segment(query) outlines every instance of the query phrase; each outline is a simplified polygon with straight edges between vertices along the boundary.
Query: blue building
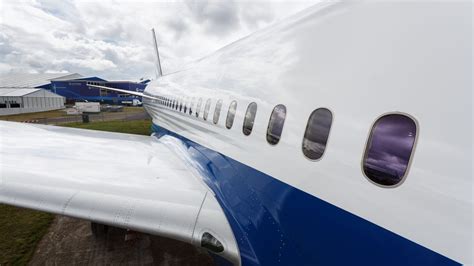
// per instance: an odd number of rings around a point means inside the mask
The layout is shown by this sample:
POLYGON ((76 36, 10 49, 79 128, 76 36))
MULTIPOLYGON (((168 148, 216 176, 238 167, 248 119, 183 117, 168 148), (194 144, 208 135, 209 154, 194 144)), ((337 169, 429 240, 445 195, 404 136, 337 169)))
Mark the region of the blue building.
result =
POLYGON ((51 91, 60 95, 66 97, 67 102, 86 101, 114 104, 120 104, 124 101, 131 101, 134 99, 142 100, 141 97, 115 92, 109 90, 96 88, 88 85, 97 85, 120 89, 141 92, 143 92, 149 80, 141 81, 143 82, 121 81, 109 81, 96 77, 79 77, 81 78, 65 79, 55 79, 51 80, 51 91))

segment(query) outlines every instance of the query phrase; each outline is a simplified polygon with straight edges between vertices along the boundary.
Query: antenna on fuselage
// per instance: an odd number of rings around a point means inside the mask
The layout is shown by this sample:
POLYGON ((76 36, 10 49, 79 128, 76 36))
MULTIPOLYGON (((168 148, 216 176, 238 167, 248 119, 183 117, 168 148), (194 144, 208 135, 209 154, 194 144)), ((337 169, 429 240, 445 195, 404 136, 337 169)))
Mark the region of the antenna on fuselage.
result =
POLYGON ((156 38, 156 36, 154 28, 152 28, 152 37, 154 42, 154 46, 156 54, 156 77, 157 79, 161 77, 163 75, 162 72, 161 64, 160 59, 159 53, 158 46, 156 38))

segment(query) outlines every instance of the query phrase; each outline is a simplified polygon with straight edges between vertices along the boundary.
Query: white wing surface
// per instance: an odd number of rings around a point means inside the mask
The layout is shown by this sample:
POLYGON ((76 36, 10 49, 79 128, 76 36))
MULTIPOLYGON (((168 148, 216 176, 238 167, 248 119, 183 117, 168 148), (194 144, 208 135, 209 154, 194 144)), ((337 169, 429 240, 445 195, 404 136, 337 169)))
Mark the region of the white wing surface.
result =
POLYGON ((58 127, 5 122, 0 122, 0 203, 71 216, 109 225, 172 238, 198 245, 205 230, 211 229, 213 234, 222 244, 225 250, 220 254, 239 265, 238 250, 231 230, 222 210, 211 192, 203 182, 199 171, 193 164, 192 158, 187 158, 180 141, 169 136, 160 138, 153 137, 58 127))

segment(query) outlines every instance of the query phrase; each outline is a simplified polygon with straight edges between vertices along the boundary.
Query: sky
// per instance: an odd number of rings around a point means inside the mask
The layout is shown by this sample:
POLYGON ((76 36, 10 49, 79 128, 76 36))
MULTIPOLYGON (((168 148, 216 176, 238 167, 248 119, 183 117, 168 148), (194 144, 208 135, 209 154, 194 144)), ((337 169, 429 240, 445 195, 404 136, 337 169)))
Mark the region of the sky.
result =
POLYGON ((163 73, 170 73, 178 70, 187 63, 207 55, 220 48, 257 30, 268 26, 297 12, 315 4, 318 0, 280 1, 147 1, 114 1, 108 0, 94 1, 72 0, 42 1, 0 0, 0 74, 11 73, 45 73, 68 72, 117 80, 138 80, 142 78, 153 78, 155 55, 151 37, 151 28, 155 28, 160 52, 163 73))

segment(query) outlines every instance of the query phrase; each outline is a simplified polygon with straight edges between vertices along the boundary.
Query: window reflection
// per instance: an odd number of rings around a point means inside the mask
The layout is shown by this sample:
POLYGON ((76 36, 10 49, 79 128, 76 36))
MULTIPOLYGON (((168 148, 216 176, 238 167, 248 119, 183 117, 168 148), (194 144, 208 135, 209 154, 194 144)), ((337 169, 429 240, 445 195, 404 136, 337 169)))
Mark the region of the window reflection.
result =
POLYGON ((204 111, 203 119, 206 120, 207 120, 210 108, 211 103, 211 99, 208 99, 206 102, 205 106, 204 111))
POLYGON ((312 160, 316 160, 321 158, 324 153, 326 146, 330 130, 332 123, 332 113, 328 109, 324 108, 319 108, 314 111, 310 116, 305 132, 302 147, 303 152, 306 157, 312 160))
POLYGON ((229 129, 231 129, 233 125, 234 120, 237 106, 237 101, 233 100, 235 101, 232 101, 229 107, 228 113, 227 114, 226 123, 226 127, 229 129))
POLYGON ((194 98, 192 98, 191 100, 190 98, 189 109, 189 114, 191 115, 193 114, 194 104, 194 98))
POLYGON ((398 114, 389 114, 378 119, 374 125, 370 134, 363 163, 363 170, 365 175, 374 182, 381 185, 390 186, 398 184, 406 174, 416 138, 417 130, 416 123, 410 118, 404 115, 398 114))
POLYGON ((213 118, 213 123, 216 124, 217 124, 219 119, 222 105, 222 101, 223 100, 219 99, 216 104, 215 109, 214 115, 213 118))
POLYGON ((202 105, 202 98, 199 98, 197 105, 196 110, 195 116, 198 117, 199 117, 200 110, 202 105))
POLYGON ((269 144, 275 145, 279 142, 282 132, 286 116, 286 108, 285 106, 280 104, 276 106, 273 110, 271 115, 270 118, 267 130, 267 140, 269 144))
POLYGON ((243 125, 243 131, 244 135, 250 135, 253 129, 254 123, 255 118, 257 110, 257 104, 254 102, 253 102, 249 104, 249 105, 246 112, 243 125))

